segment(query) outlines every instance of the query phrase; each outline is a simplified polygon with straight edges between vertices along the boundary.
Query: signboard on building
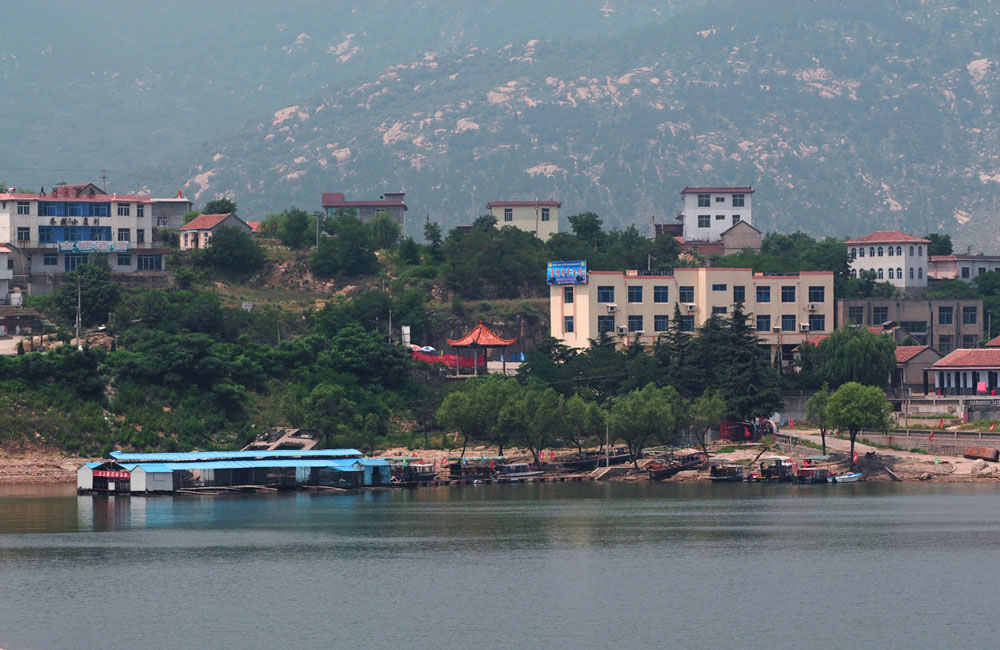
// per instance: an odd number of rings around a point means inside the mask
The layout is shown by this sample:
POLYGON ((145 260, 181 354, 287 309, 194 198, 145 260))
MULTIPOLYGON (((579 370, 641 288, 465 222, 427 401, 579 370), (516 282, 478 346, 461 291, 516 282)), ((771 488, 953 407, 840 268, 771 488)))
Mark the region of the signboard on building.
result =
POLYGON ((547 266, 547 284, 551 285, 574 284, 587 284, 587 273, 586 260, 583 261, 567 261, 549 262, 547 266))
POLYGON ((129 479, 131 474, 127 471, 107 470, 94 470, 93 476, 98 477, 102 477, 118 479, 129 479))

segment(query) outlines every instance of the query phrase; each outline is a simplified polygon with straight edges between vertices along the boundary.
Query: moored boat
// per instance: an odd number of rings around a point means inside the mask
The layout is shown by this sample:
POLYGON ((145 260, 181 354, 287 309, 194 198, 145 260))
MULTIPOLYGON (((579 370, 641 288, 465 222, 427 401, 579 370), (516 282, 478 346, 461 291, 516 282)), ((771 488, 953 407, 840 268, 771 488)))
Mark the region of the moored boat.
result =
POLYGON ((771 456, 760 459, 760 469, 758 473, 752 476, 752 480, 764 482, 788 482, 795 479, 796 469, 796 464, 789 457, 781 456, 771 456))
POLYGON ((827 483, 832 475, 829 469, 825 468, 807 466, 799 468, 796 472, 796 480, 800 483, 808 484, 827 483))
POLYGON ((607 464, 612 465, 624 464, 630 460, 630 455, 627 447, 618 447, 610 450, 607 455, 602 451, 587 451, 566 456, 560 457, 557 461, 567 470, 579 471, 592 470, 600 466, 605 466, 607 458, 607 464))
POLYGON ((744 467, 732 459, 722 458, 717 458, 712 460, 712 462, 709 473, 709 477, 712 482, 741 482, 745 480, 744 467))
POLYGON ((682 471, 701 468, 704 464, 706 459, 705 454, 701 453, 696 453, 683 456, 678 456, 671 459, 658 460, 648 463, 644 468, 649 474, 651 480, 659 480, 669 478, 682 471))
POLYGON ((860 481, 863 475, 859 472, 850 472, 831 477, 830 481, 836 483, 851 483, 860 481))
POLYGON ((498 480, 509 482, 515 481, 530 477, 538 476, 545 473, 528 463, 510 463, 499 466, 499 471, 498 480))

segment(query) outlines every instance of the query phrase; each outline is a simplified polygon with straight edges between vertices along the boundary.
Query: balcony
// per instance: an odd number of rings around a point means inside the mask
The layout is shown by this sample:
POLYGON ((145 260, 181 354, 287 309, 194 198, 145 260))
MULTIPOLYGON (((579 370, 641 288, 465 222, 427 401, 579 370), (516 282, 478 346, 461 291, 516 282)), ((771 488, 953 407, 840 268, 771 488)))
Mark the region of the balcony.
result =
POLYGON ((92 241, 83 240, 79 241, 62 241, 55 243, 53 247, 57 247, 60 252, 70 252, 89 253, 93 252, 106 253, 122 253, 127 252, 132 248, 131 242, 125 241, 92 241))

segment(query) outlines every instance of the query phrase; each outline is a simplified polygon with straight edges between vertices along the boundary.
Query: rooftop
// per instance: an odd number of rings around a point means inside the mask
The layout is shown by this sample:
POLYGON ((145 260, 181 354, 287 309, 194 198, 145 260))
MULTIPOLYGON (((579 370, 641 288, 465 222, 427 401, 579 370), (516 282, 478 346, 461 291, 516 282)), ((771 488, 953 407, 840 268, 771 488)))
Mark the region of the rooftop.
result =
POLYGON ((504 347, 515 343, 516 339, 503 339, 487 327, 480 321, 478 325, 467 335, 457 340, 446 339, 448 345, 455 347, 504 347))
POLYGON ((932 369, 945 369, 992 368, 1000 368, 1000 348, 996 347, 969 349, 956 349, 932 365, 932 369))
POLYGON ((172 462, 228 460, 251 460, 285 458, 285 459, 304 458, 361 458, 363 453, 355 449, 322 449, 298 450, 261 450, 239 451, 209 451, 134 453, 119 451, 111 451, 110 456, 117 461, 152 462, 172 462))
POLYGON ((717 194, 724 193, 754 193, 755 190, 750 186, 745 186, 743 187, 686 187, 681 191, 681 195, 695 193, 713 193, 717 194))
POLYGON ((211 230, 227 218, 233 213, 225 213, 223 214, 206 214, 200 215, 187 224, 181 227, 180 230, 211 230))
POLYGON ((546 207, 561 207, 561 202, 554 200, 510 200, 508 201, 494 201, 487 203, 487 208, 502 207, 531 207, 535 206, 546 207))
POLYGON ((895 348, 895 352, 897 363, 906 363, 925 350, 930 349, 928 345, 918 345, 916 346, 898 346, 895 348))
POLYGON ((900 231, 877 231, 867 235, 844 242, 848 245, 872 244, 885 243, 911 243, 930 244, 929 240, 904 233, 900 231))
POLYGON ((994 348, 1000 348, 1000 336, 992 339, 984 345, 989 348, 994 348))
MULTIPOLYGON (((352 207, 401 207, 407 211, 407 205, 401 200, 386 200, 384 197, 379 200, 371 201, 346 201, 344 193, 322 193, 321 204, 323 208, 352 207)), ((389 194, 403 196, 402 192, 389 194)))

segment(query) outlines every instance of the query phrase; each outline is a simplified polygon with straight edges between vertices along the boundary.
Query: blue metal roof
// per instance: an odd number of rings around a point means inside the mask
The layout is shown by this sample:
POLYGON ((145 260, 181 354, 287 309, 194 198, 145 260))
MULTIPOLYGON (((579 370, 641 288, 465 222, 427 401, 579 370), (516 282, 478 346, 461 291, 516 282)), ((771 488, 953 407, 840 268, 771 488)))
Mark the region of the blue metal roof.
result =
POLYGON ((170 465, 162 463, 143 463, 136 465, 136 468, 142 468, 147 473, 172 473, 173 469, 170 465))
POLYGON ((198 461, 164 464, 170 471, 185 470, 230 469, 279 468, 299 468, 326 467, 340 471, 351 472, 362 471, 353 465, 357 462, 352 459, 345 459, 287 460, 279 459, 277 460, 248 460, 244 461, 232 460, 198 461))
POLYGON ((355 461, 363 466, 389 466, 389 462, 387 460, 379 458, 373 459, 359 459, 355 461))
POLYGON ((363 458, 363 453, 355 449, 313 449, 311 450, 266 450, 226 451, 167 452, 145 453, 135 453, 116 451, 110 453, 111 457, 119 461, 154 462, 168 462, 222 460, 240 460, 286 458, 363 458))

